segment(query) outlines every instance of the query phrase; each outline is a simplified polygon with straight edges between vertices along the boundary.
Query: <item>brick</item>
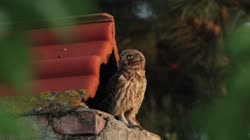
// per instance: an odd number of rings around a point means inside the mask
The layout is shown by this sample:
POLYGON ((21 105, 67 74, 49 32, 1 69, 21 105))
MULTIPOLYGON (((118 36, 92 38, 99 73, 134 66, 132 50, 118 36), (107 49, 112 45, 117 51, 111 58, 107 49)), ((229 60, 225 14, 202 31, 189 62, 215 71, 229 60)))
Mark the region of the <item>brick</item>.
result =
POLYGON ((95 135, 100 133, 100 132, 104 127, 106 123, 106 121, 91 111, 81 111, 83 112, 73 113, 69 114, 60 118, 55 118, 53 122, 53 127, 55 132, 60 134, 79 135, 77 134, 86 135, 93 134, 95 135))
POLYGON ((81 113, 80 111, 80 116, 82 121, 85 125, 86 129, 88 130, 90 134, 99 134, 104 127, 105 127, 106 121, 102 118, 98 116, 98 115, 91 111, 82 111, 81 113))

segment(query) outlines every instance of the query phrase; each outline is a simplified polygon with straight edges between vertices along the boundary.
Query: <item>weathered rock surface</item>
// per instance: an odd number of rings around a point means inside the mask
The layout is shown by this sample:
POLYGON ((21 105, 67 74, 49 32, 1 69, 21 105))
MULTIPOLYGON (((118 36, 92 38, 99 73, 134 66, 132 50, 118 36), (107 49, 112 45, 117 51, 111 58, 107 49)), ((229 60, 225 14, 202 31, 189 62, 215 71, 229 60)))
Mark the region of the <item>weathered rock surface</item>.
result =
POLYGON ((116 119, 112 116, 106 113, 96 110, 85 108, 79 108, 74 111, 68 114, 61 117, 45 116, 44 115, 40 116, 24 116, 19 118, 24 122, 26 122, 22 124, 32 127, 34 135, 29 136, 24 139, 48 140, 160 140, 160 137, 152 133, 145 130, 141 130, 138 128, 129 128, 122 122, 116 119), (89 120, 83 120, 87 118, 89 120))
POLYGON ((34 115, 43 114, 58 114, 68 112, 72 109, 82 105, 82 101, 81 101, 84 97, 86 93, 84 90, 68 90, 70 91, 58 92, 46 92, 35 95, 30 95, 15 97, 9 97, 1 98, 0 103, 0 105, 5 106, 10 112, 18 114, 30 114, 28 115, 36 114, 34 115))
MULTIPOLYGON (((60 95, 55 94, 51 94, 39 95, 39 98, 31 98, 32 103, 22 103, 26 106, 30 106, 27 108, 22 105, 20 110, 17 104, 5 104, 11 106, 12 106, 11 111, 22 114, 17 119, 21 121, 22 128, 31 128, 31 132, 28 134, 24 134, 17 139, 32 140, 30 139, 41 140, 160 140, 160 137, 150 132, 136 128, 129 128, 122 122, 115 119, 112 115, 98 110, 90 109, 83 103, 79 103, 80 100, 76 98, 82 96, 82 92, 66 92, 65 95, 59 93, 60 95), (38 103, 34 102, 37 101, 38 103)), ((10 137, 0 135, 0 139, 10 139, 10 137)), ((15 99, 12 101, 16 101, 21 99, 15 99)), ((24 99, 29 101, 28 97, 24 99)), ((25 98, 21 98, 22 100, 25 98)))
POLYGON ((115 119, 114 118, 113 116, 107 115, 104 114, 103 116, 107 119, 107 123, 105 127, 101 133, 100 134, 101 140, 160 140, 161 138, 157 135, 145 130, 141 130, 138 128, 129 128, 122 122, 115 119))
POLYGON ((99 134, 102 129, 104 128, 106 121, 102 118, 97 115, 93 112, 89 110, 84 110, 80 111, 77 111, 53 120, 53 125, 52 123, 55 132, 60 134, 75 135, 79 135, 83 134, 90 135, 95 135, 99 134))

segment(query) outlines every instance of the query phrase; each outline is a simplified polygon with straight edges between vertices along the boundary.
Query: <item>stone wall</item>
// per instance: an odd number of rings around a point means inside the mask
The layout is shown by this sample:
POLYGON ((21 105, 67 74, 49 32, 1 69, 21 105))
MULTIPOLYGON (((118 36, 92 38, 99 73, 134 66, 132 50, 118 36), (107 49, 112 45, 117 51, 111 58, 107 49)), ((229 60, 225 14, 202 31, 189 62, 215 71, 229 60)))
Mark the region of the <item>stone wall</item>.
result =
MULTIPOLYGON (((76 104, 79 99, 69 97, 75 97, 84 95, 82 91, 68 91, 64 93, 44 93, 35 97, 23 97, 9 98, 5 100, 5 104, 9 103, 8 106, 12 108, 12 111, 18 112, 19 115, 17 119, 21 120, 23 125, 28 126, 32 128, 32 135, 25 135, 19 140, 87 140, 160 140, 160 137, 152 133, 145 130, 141 130, 137 128, 129 128, 122 122, 116 119, 111 115, 101 111, 88 108, 84 103, 80 103, 76 104), (32 105, 28 110, 23 108, 32 105), (67 99, 67 101, 63 101, 62 99, 67 99), (22 104, 21 108, 18 104, 22 104)), ((1 138, 11 140, 11 137, 6 136, 1 138)))

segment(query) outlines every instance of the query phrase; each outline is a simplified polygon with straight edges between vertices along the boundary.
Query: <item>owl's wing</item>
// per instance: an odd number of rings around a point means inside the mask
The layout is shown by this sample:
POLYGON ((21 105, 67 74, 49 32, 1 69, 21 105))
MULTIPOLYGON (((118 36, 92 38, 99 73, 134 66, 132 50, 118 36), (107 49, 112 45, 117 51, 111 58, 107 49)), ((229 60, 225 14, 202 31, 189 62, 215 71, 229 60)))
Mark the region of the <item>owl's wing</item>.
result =
POLYGON ((110 79, 107 85, 105 90, 106 90, 107 97, 108 96, 113 97, 115 94, 118 88, 119 83, 120 83, 125 80, 123 78, 124 76, 120 73, 118 72, 114 74, 110 79))
POLYGON ((99 108, 104 111, 108 112, 108 108, 110 108, 112 101, 112 97, 114 97, 117 92, 118 88, 119 90, 119 86, 120 84, 118 83, 122 83, 124 81, 124 77, 121 72, 118 71, 112 75, 107 84, 107 85, 104 90, 105 90, 104 92, 105 96, 104 100, 101 102, 99 108))

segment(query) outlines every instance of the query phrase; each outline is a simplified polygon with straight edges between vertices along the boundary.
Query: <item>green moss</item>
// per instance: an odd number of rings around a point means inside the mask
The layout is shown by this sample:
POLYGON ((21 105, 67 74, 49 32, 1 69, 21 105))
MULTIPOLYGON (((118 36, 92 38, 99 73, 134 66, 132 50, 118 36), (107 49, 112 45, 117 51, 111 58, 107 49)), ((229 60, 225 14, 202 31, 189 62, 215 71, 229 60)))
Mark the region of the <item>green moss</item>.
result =
POLYGON ((85 95, 85 91, 83 90, 69 90, 71 91, 59 92, 44 92, 40 94, 36 95, 28 96, 10 97, 2 98, 0 101, 0 105, 4 106, 5 107, 11 112, 19 114, 44 114, 53 112, 54 113, 59 112, 63 112, 77 107, 81 105, 81 100, 83 99, 85 95))

